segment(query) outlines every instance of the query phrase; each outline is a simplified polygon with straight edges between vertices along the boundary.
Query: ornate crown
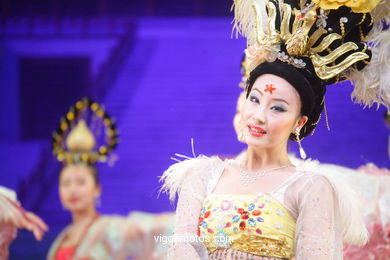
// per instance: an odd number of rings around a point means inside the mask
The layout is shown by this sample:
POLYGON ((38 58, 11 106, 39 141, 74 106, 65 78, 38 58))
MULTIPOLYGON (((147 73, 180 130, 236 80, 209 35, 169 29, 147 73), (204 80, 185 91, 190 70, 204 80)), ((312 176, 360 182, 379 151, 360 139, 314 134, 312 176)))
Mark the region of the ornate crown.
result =
POLYGON ((99 161, 102 162, 106 161, 108 154, 118 145, 118 133, 114 121, 104 110, 99 104, 88 98, 84 98, 71 107, 66 115, 61 118, 59 128, 53 133, 52 150, 58 160, 65 163, 78 163, 82 162, 86 163, 93 164, 99 161), (97 132, 101 131, 98 126, 104 126, 104 136, 101 144, 96 150, 97 139, 98 133, 93 134, 93 133, 87 124, 88 117, 90 117, 91 124, 97 132))

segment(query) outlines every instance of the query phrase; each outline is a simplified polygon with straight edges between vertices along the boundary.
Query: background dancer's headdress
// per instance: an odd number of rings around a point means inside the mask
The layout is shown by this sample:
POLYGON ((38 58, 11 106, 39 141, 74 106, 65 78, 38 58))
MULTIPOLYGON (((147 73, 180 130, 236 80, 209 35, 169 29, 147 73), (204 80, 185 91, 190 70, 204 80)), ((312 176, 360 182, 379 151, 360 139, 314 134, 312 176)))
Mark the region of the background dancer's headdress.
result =
POLYGON ((244 54, 241 61, 240 65, 241 73, 241 80, 239 84, 239 87, 243 89, 247 88, 246 87, 249 76, 248 62, 246 57, 245 52, 244 54))
POLYGON ((353 81, 354 89, 352 97, 357 102, 369 107, 375 103, 383 105, 390 109, 390 32, 386 29, 389 19, 390 1, 370 0, 345 0, 341 1, 327 0, 284 0, 234 0, 234 10, 235 14, 234 29, 247 38, 246 61, 250 74, 247 87, 252 85, 258 76, 267 73, 275 74, 284 78, 297 89, 303 102, 302 113, 310 118, 300 135, 301 139, 314 130, 324 106, 325 85, 333 84, 349 79, 353 81))
POLYGON ((93 164, 97 162, 102 162, 106 161, 108 156, 118 144, 118 133, 114 121, 104 110, 99 104, 88 98, 84 98, 71 107, 66 115, 61 118, 59 127, 53 134, 52 146, 53 152, 58 160, 67 164, 75 164, 80 163, 93 164))

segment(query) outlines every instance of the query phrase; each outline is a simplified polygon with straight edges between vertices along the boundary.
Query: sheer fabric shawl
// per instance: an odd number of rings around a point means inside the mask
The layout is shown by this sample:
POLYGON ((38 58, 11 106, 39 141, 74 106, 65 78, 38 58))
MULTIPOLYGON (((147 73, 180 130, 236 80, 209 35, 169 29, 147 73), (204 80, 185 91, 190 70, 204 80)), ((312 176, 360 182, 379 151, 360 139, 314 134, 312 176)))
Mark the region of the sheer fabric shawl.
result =
MULTIPOLYGON (((307 162, 297 162, 297 172, 274 191, 271 194, 282 203, 296 220, 295 249, 295 260, 311 259, 324 260, 342 259, 343 242, 361 245, 367 242, 367 233, 357 199, 353 191, 342 178, 327 174, 320 170, 317 163, 307 162)), ((163 175, 161 179, 164 183, 161 191, 168 192, 171 199, 175 200, 175 193, 179 195, 176 212, 174 233, 175 237, 169 251, 169 259, 208 259, 208 252, 204 245, 196 239, 197 235, 198 220, 204 199, 212 192, 225 167, 231 160, 222 161, 217 157, 210 157, 200 156, 200 157, 173 164, 163 175)))

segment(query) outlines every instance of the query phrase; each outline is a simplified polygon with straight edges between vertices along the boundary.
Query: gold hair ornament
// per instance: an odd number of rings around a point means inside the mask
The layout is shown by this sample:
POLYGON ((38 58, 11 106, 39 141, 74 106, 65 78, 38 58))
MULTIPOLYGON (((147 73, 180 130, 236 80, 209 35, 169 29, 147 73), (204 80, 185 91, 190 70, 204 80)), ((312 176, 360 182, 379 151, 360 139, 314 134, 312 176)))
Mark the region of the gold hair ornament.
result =
POLYGON ((59 161, 69 164, 70 163, 80 163, 80 162, 92 164, 98 162, 105 162, 109 153, 115 148, 118 143, 118 133, 114 121, 104 110, 99 104, 88 98, 84 98, 71 107, 66 115, 61 118, 59 127, 53 134, 52 148, 54 154, 59 161), (105 130, 105 144, 101 145, 98 149, 95 149, 96 143, 95 137, 83 119, 78 120, 78 117, 87 110, 90 110, 95 115, 102 120, 105 130))

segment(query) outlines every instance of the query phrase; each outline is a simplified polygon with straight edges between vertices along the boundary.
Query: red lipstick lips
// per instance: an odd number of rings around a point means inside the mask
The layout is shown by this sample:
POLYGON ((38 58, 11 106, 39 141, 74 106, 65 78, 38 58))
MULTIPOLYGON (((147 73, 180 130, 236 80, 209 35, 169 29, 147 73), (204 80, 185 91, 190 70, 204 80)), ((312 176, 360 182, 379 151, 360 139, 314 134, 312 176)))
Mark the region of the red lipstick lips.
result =
POLYGON ((259 137, 261 137, 265 135, 266 133, 266 131, 262 128, 258 126, 251 124, 248 125, 249 132, 252 136, 259 137))
POLYGON ((72 197, 74 198, 70 198, 69 200, 71 203, 75 203, 79 201, 80 200, 76 197, 72 197))

